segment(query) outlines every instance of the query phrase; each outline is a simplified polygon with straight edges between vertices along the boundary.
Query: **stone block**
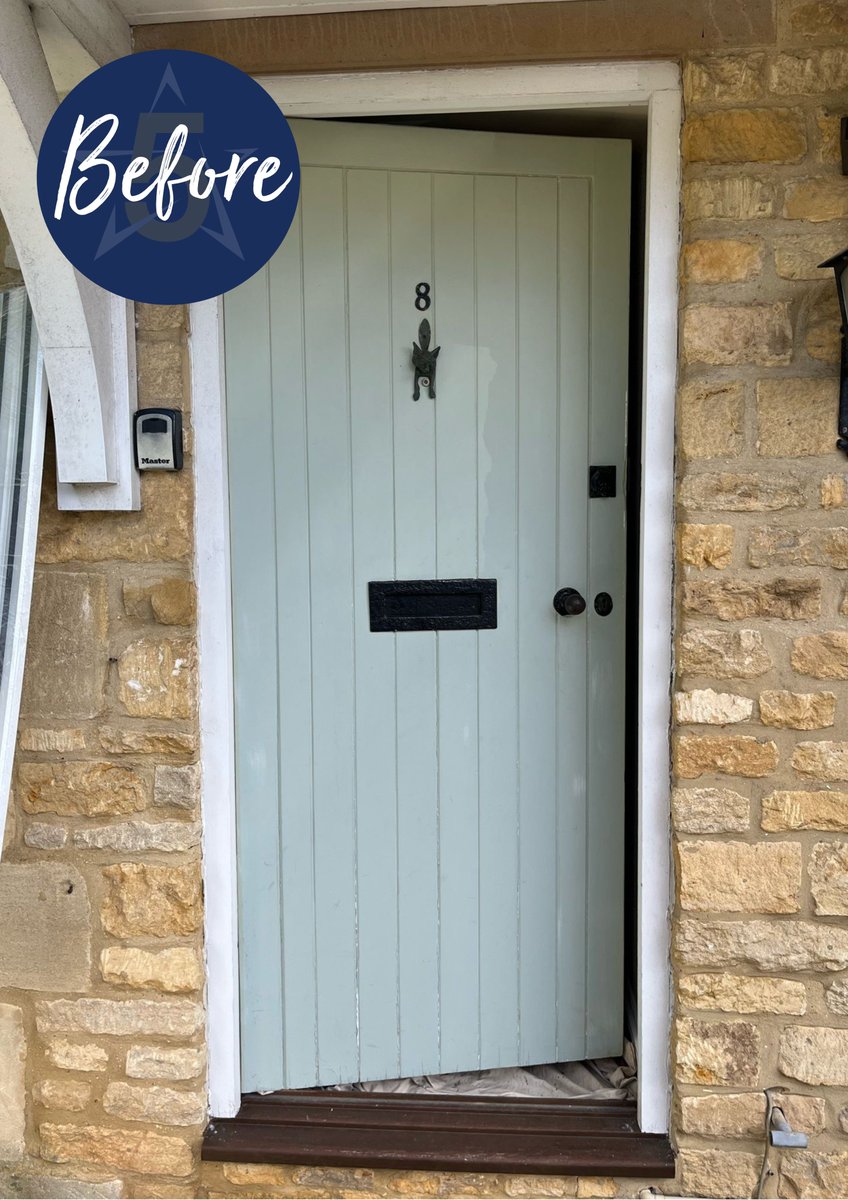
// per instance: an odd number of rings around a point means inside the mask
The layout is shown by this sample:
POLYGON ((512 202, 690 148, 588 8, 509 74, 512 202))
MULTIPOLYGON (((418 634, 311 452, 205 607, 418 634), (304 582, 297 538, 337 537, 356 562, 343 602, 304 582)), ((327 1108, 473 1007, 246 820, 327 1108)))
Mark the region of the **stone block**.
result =
POLYGON ((678 667, 681 673, 712 676, 720 679, 753 678, 764 674, 772 668, 772 661, 760 632, 755 630, 724 631, 696 629, 680 635, 678 650, 678 667))
POLYGON ((823 273, 817 264, 844 249, 845 237, 842 231, 831 232, 827 229, 810 234, 789 236, 778 239, 775 244, 774 252, 776 272, 781 278, 793 280, 810 280, 821 282, 823 273))
POLYGON ((55 729, 47 728, 24 727, 19 732, 19 745, 21 749, 28 752, 49 753, 64 753, 85 749, 85 736, 82 728, 55 729))
POLYGON ((199 865, 171 867, 142 863, 121 863, 103 869, 106 892, 100 911, 104 930, 114 937, 151 936, 155 937, 184 936, 200 930, 202 919, 200 877, 199 865))
MULTIPOLYGON (((260 1163, 223 1163, 222 1168, 224 1179, 238 1187, 263 1188, 282 1188, 291 1184, 291 1167, 260 1163)), ((431 1173, 423 1172, 410 1172, 411 1175, 419 1175, 425 1178, 431 1173)), ((422 1195, 428 1194, 422 1190, 422 1195)))
POLYGON ((830 631, 823 634, 804 635, 793 640, 791 654, 791 666, 799 673, 822 679, 848 679, 848 631, 830 631))
POLYGON ((135 1035, 186 1038, 193 1036, 203 1026, 203 1007, 189 1000, 110 1000, 95 998, 85 998, 77 1000, 38 1001, 36 1005, 36 1025, 40 1033, 81 1033, 122 1036, 135 1035))
POLYGON ((113 1082, 107 1086, 103 1100, 104 1111, 123 1120, 146 1122, 165 1125, 195 1125, 205 1121, 206 1107, 204 1097, 200 1094, 188 1091, 182 1091, 158 1085, 142 1086, 121 1082, 113 1082))
POLYGON ((761 53, 747 54, 723 54, 688 60, 684 70, 684 94, 687 104, 742 102, 755 100, 763 94, 765 78, 765 60, 761 53))
POLYGON ((193 643, 187 639, 174 639, 162 641, 141 640, 130 645, 118 658, 119 698, 127 713, 132 716, 172 719, 189 719, 193 710, 193 678, 195 655, 193 643))
POLYGON ((512 1175, 504 1178, 504 1194, 512 1198, 556 1198, 576 1197, 577 1181, 575 1177, 540 1175, 512 1175))
POLYGON ((792 457, 830 454, 834 448, 834 415, 836 411, 838 386, 836 379, 798 378, 760 380, 757 385, 758 455, 778 457, 792 457))
POLYGON ((838 979, 825 990, 825 1002, 829 1011, 839 1016, 848 1016, 848 982, 844 979, 838 979))
POLYGON ((142 509, 136 512, 110 513, 97 512, 84 514, 60 512, 56 503, 55 482, 46 468, 39 528, 37 559, 40 563, 95 562, 121 561, 136 564, 148 562, 190 560, 193 548, 191 472, 148 472, 142 475, 141 484, 142 509))
POLYGON ((182 1047, 139 1045, 129 1047, 126 1057, 125 1072, 131 1078, 182 1081, 196 1078, 205 1071, 206 1057, 202 1047, 182 1047))
MULTIPOLYGON (((838 368, 841 344, 840 331, 840 317, 836 292, 831 280, 826 281, 822 280, 817 288, 809 286, 807 303, 801 308, 799 315, 807 353, 813 358, 838 368)), ((839 371, 833 371, 830 375, 835 379, 839 371)), ((834 437, 832 449, 836 449, 834 437)))
POLYGON ((169 993, 185 993, 200 990, 203 986, 204 978, 202 965, 196 952, 191 947, 172 947, 159 951, 151 951, 135 947, 110 946, 101 951, 100 962, 101 974, 105 982, 140 989, 153 989, 169 993))
POLYGON ((596 1197, 602 1200, 618 1196, 618 1184, 616 1179, 609 1177, 582 1177, 577 1179, 576 1200, 591 1200, 596 1197))
POLYGON ((696 834, 745 831, 750 827, 750 804, 747 798, 732 790, 715 788, 673 788, 672 793, 672 810, 674 827, 678 832, 696 834))
POLYGON ((136 328, 141 332, 154 332, 177 331, 182 332, 188 327, 188 316, 186 307, 182 305, 158 305, 142 303, 135 303, 136 328))
POLYGON ((739 109, 709 112, 691 117, 685 124, 683 134, 683 154, 688 162, 729 163, 766 162, 790 163, 799 161, 806 153, 807 141, 803 114, 798 110, 787 108, 739 109))
POLYGON ((681 590, 682 607, 687 612, 729 621, 756 618, 795 620, 810 620, 821 614, 822 581, 814 578, 776 578, 768 581, 737 579, 703 579, 685 582, 681 590))
MULTIPOLYGON (((817 161, 829 165, 841 165, 840 127, 841 115, 826 108, 818 111, 816 118, 815 140, 817 161)), ((829 257, 841 247, 836 246, 834 250, 828 252, 824 257, 829 257)))
POLYGON ((679 735, 674 740, 674 768, 679 778, 694 779, 702 774, 715 772, 752 778, 764 777, 774 770, 778 761, 778 751, 774 742, 760 740, 750 736, 701 736, 679 735))
POLYGON ((778 1066, 783 1074, 814 1086, 848 1086, 848 1030, 805 1026, 786 1026, 780 1034, 778 1066))
POLYGON ((779 474, 757 472, 753 473, 709 473, 689 474, 683 479, 680 489, 680 501, 684 508, 695 511, 759 512, 804 507, 807 498, 805 481, 786 472, 779 474))
POLYGON ((822 479, 820 491, 820 499, 821 507, 828 510, 843 507, 848 507, 848 477, 844 475, 828 475, 822 479))
POLYGON ((683 309, 682 331, 683 362, 723 366, 751 364, 763 366, 789 365, 792 355, 792 330, 787 303, 783 302, 770 303, 726 305, 695 303, 683 309))
POLYGON ((848 49, 841 47, 831 47, 807 52, 786 52, 777 54, 769 67, 769 90, 776 95, 808 95, 833 92, 844 93, 848 87, 848 49))
POLYGON ((72 1042, 65 1038, 48 1038, 44 1044, 45 1055, 49 1063, 63 1070, 86 1072, 97 1072, 105 1070, 108 1063, 108 1053, 103 1047, 95 1043, 86 1043, 72 1042))
POLYGON ((103 709, 108 665, 106 578, 93 573, 35 570, 29 636, 21 702, 21 715, 43 721, 47 719, 90 718, 98 715, 103 709))
POLYGON ((683 841, 678 846, 680 904, 683 909, 691 911, 714 912, 792 913, 798 911, 801 882, 801 849, 799 844, 790 842, 766 843, 683 841))
POLYGON ((762 828, 769 832, 781 832, 808 829, 848 832, 848 792, 833 792, 825 790, 812 791, 775 791, 762 800, 762 828))
POLYGON ((201 832, 199 822, 171 821, 154 822, 128 821, 103 826, 89 827, 75 831, 73 841, 76 847, 90 849, 109 850, 132 853, 147 851, 169 852, 186 851, 197 847, 200 843, 201 832))
POLYGON ((808 865, 808 873, 815 910, 818 915, 831 916, 843 916, 848 914, 848 843, 842 841, 821 842, 814 846, 808 865))
POLYGON ((68 831, 60 825, 35 822, 31 822, 25 827, 24 838, 24 845, 33 848, 47 850, 60 849, 67 843, 68 831))
POLYGON ((710 220, 717 219, 746 220, 772 217, 775 210, 775 187, 771 181, 745 175, 728 177, 695 179, 685 183, 683 193, 684 214, 688 220, 710 220))
POLYGON ((679 981, 679 1002, 687 1007, 728 1013, 751 1014, 757 1013, 803 1015, 806 1011, 806 991, 803 983, 791 980, 749 976, 739 976, 724 972, 720 974, 696 974, 682 976, 679 981))
POLYGON ((35 1174, 29 1171, 20 1170, 0 1171, 0 1195, 17 1200, 108 1200, 125 1196, 123 1181, 114 1179, 97 1182, 90 1180, 68 1179, 52 1175, 35 1174))
POLYGON ((785 190, 784 217, 812 222, 839 221, 848 217, 848 196, 844 187, 844 182, 839 176, 824 176, 788 183, 785 190))
POLYGON ((0 1160, 10 1163, 19 1161, 24 1156, 25 1115, 26 1096, 25 1083, 26 1047, 22 1010, 16 1006, 3 1003, 0 1007, 0 1160))
POLYGON ((676 952, 680 962, 685 966, 723 969, 739 965, 751 966, 763 971, 799 972, 804 971, 829 972, 844 970, 848 965, 848 929, 801 920, 767 921, 735 921, 697 920, 684 918, 678 922, 674 932, 676 952))
POLYGON ((750 566, 758 567, 798 565, 805 566, 826 566, 841 570, 848 569, 848 527, 824 528, 820 527, 792 528, 781 526, 755 528, 751 533, 748 546, 748 561, 750 566))
POLYGON ((815 42, 844 41, 848 33, 848 11, 843 0, 794 0, 792 4, 787 4, 786 19, 787 25, 786 40, 801 40, 815 42))
POLYGON ((53 991, 83 992, 89 988, 91 971, 90 931, 90 909, 85 881, 77 869, 65 864, 50 862, 22 863, 0 863, 0 987, 53 991))
MULTIPOLYGON (((696 1136, 723 1139, 759 1139, 764 1131, 766 1103, 765 1096, 760 1092, 682 1096, 681 1103, 681 1131, 696 1136)), ((823 1099, 805 1096, 787 1095, 781 1098, 781 1105, 793 1129, 814 1135, 823 1132, 826 1122, 826 1106, 823 1099)))
POLYGON ((732 1152, 721 1150, 700 1150, 684 1148, 679 1152, 678 1161, 681 1195, 722 1198, 733 1200, 752 1195, 758 1179, 761 1160, 753 1153, 732 1152))
POLYGON ((700 570, 710 567, 722 570, 730 564, 734 542, 734 530, 732 526, 724 524, 702 524, 682 523, 677 526, 677 540, 679 557, 682 564, 695 567, 700 570))
POLYGON ((106 726, 102 726, 97 730, 101 749, 106 753, 156 757, 165 756, 190 756, 197 752, 198 745, 196 735, 178 730, 140 730, 106 726))
POLYGON ((151 341, 139 340, 137 344, 138 390, 139 406, 151 405, 180 404, 187 393, 185 375, 185 351, 181 341, 151 341))
POLYGON ((23 763, 17 767, 17 795, 24 812, 34 814, 49 812, 64 816, 102 816, 127 814, 146 808, 149 798, 149 785, 135 769, 108 762, 23 763))
POLYGON ((704 1021, 691 1018, 682 1018, 677 1021, 677 1079, 683 1083, 714 1086, 743 1085, 756 1086, 759 1075, 760 1035, 756 1026, 748 1022, 704 1021))
POLYGON ((149 583, 126 580, 123 585, 123 601, 125 610, 130 617, 146 621, 154 620, 164 625, 175 626, 188 626, 194 623, 196 615, 196 594, 194 585, 190 580, 176 577, 171 577, 149 583))
POLYGON ((827 782, 848 781, 848 742, 817 741, 799 743, 794 749, 791 762, 794 769, 800 774, 808 776, 827 782))
POLYGON ((79 1112, 85 1109, 91 1098, 92 1089, 90 1084, 72 1079, 43 1079, 35 1082, 33 1086, 33 1099, 36 1104, 48 1110, 62 1110, 70 1112, 79 1112))
POLYGON ((779 1195, 783 1197, 828 1198, 848 1195, 848 1153, 830 1153, 808 1150, 784 1151, 781 1157, 779 1173, 779 1195))
POLYGON ((687 692, 677 692, 674 697, 675 720, 680 724, 700 724, 725 725, 747 720, 751 717, 753 710, 753 700, 747 697, 729 693, 719 693, 712 689, 697 689, 687 692))
POLYGON ((685 281, 697 284, 714 284, 746 281, 759 275, 762 265, 762 245, 757 241, 727 238, 694 240, 686 245, 683 252, 683 272, 685 281))
POLYGON ((158 765, 155 770, 154 785, 154 804, 163 807, 173 807, 190 810, 194 809, 200 798, 201 771, 198 762, 184 766, 158 765))
POLYGON ((763 724, 771 727, 805 730, 826 728, 832 726, 835 720, 836 698, 835 694, 830 692, 812 693, 797 693, 786 691, 765 691, 760 694, 759 701, 760 720, 763 724))
POLYGON ((149 1174, 182 1177, 191 1174, 193 1167, 193 1156, 190 1146, 182 1139, 148 1131, 109 1128, 102 1126, 63 1125, 47 1123, 40 1126, 41 1155, 46 1161, 59 1163, 80 1162, 109 1169, 149 1174))
POLYGON ((678 405, 678 445, 686 459, 738 456, 743 446, 744 414, 744 393, 741 383, 710 383, 697 380, 684 384, 680 389, 678 405))

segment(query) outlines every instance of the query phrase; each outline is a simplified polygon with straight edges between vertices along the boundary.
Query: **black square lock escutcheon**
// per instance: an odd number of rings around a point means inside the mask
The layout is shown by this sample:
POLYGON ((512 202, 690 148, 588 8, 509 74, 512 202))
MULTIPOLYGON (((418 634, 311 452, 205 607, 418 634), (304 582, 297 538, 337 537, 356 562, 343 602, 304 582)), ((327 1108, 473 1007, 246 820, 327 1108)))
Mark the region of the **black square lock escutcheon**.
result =
POLYGON ((592 465, 589 469, 589 498, 612 498, 616 496, 616 465, 592 465))

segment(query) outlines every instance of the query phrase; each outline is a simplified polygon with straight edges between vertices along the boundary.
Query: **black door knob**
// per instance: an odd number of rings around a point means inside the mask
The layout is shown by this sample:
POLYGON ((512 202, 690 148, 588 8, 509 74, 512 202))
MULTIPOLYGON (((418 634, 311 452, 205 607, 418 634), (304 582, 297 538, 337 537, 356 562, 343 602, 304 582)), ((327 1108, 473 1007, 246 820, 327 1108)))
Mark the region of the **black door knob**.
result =
POLYGON ((582 614, 586 608, 586 601, 575 588, 562 588, 555 595, 553 599, 553 607, 560 616, 570 616, 582 614))

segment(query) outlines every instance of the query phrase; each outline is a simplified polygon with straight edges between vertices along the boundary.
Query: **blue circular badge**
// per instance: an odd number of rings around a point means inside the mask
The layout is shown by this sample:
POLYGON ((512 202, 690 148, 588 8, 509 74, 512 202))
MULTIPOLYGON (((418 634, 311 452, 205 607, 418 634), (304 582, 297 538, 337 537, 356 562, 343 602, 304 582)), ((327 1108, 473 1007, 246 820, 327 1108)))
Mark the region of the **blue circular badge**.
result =
POLYGON ((279 107, 258 83, 234 66, 195 51, 146 51, 116 60, 93 72, 66 96, 47 127, 38 157, 38 194, 46 224, 62 252, 81 273, 105 289, 132 300, 158 304, 186 304, 222 294, 249 278, 273 255, 291 225, 298 201, 300 174, 295 140, 279 107))

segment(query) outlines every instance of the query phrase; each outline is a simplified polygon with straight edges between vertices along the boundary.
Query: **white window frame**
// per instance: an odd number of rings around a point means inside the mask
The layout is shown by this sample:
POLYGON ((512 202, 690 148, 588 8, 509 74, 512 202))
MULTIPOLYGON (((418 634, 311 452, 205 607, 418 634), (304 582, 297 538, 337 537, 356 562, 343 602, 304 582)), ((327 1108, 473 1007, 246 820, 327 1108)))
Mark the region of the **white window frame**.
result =
MULTIPOLYGON (((17 517, 16 555, 9 584, 9 603, 5 658, 0 686, 0 856, 7 815, 16 745, 30 614, 40 504, 48 393, 44 362, 33 319, 29 362, 24 361, 24 324, 29 303, 24 287, 14 289, 5 358, 0 363, 0 400, 11 403, 13 393, 19 397, 24 371, 28 371, 27 394, 19 398, 26 425, 19 480, 5 478, 0 481, 0 490, 12 492, 18 486, 21 492, 17 517)), ((1 544, 5 549, 8 531, 6 526, 1 544)), ((0 565, 5 572, 8 565, 4 558, 0 565)), ((0 587, 0 606, 3 601, 3 591, 0 587)))
MULTIPOLYGON (((648 128, 646 230, 644 300, 642 478, 638 748, 638 930, 637 1021, 639 1060, 639 1121, 642 1132, 665 1133, 669 1130, 671 974, 670 959, 670 707, 672 656, 674 423, 677 353, 681 90, 679 70, 674 63, 618 63, 261 77, 261 81, 289 117, 330 117, 498 110, 628 108, 646 115, 648 128)), ((234 734, 227 468, 220 299, 192 305, 190 337, 196 489, 196 575, 199 599, 200 702, 210 1113, 221 1118, 235 1115, 240 1104, 234 734)))

